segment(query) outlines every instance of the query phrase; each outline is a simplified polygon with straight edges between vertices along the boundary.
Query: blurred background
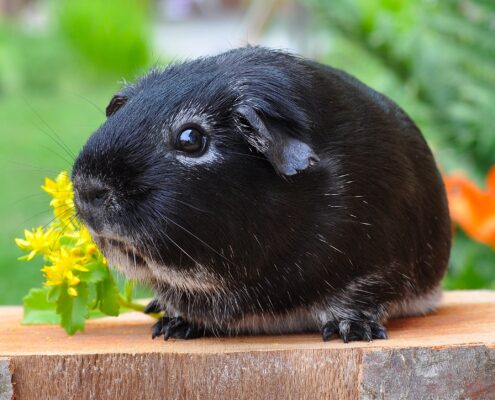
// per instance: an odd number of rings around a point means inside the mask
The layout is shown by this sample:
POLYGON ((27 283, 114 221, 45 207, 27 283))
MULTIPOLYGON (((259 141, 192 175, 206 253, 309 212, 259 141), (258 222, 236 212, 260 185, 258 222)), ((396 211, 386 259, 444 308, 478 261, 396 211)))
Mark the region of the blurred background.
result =
MULTIPOLYGON (((412 116, 430 143, 443 173, 461 170, 483 195, 467 199, 474 210, 495 209, 495 185, 490 192, 483 192, 484 180, 495 158, 495 3, 491 0, 204 0, 113 0, 97 1, 75 0, 0 0, 0 304, 20 304, 23 296, 42 281, 39 265, 17 261, 21 253, 14 244, 14 237, 21 237, 24 229, 48 223, 52 218, 47 195, 39 189, 45 176, 54 177, 62 169, 70 169, 73 158, 91 133, 105 120, 104 109, 123 81, 131 81, 150 67, 222 51, 247 44, 260 44, 302 54, 343 69, 395 100, 412 116), (57 142, 59 137, 71 151, 65 151, 57 142)), ((454 248, 448 273, 444 281, 445 288, 495 288, 495 250, 488 245, 477 242, 456 227, 454 248)), ((488 210, 482 218, 495 218, 488 210)))

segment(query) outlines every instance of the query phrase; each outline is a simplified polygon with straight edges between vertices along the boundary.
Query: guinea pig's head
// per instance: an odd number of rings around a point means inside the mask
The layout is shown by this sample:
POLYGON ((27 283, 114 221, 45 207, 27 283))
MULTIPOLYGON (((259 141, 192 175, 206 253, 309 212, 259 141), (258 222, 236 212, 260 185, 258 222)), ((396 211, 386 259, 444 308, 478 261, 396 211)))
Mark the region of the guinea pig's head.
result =
POLYGON ((228 52, 218 56, 170 66, 162 70, 153 70, 134 84, 127 85, 113 97, 106 109, 107 120, 89 139, 76 160, 72 174, 78 215, 88 227, 94 239, 112 264, 123 269, 127 276, 148 279, 150 265, 186 270, 195 267, 242 262, 256 247, 258 255, 264 253, 259 249, 286 240, 283 233, 292 226, 289 220, 297 220, 307 200, 300 184, 319 159, 308 138, 312 123, 304 109, 301 91, 305 84, 299 60, 286 54, 258 48, 246 48, 228 52))

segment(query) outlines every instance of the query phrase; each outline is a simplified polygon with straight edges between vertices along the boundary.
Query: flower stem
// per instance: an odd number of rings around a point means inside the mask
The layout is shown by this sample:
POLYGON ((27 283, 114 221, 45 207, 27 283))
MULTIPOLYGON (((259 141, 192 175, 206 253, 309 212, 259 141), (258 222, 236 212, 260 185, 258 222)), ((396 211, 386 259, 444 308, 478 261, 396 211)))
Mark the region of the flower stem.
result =
MULTIPOLYGON (((128 301, 124 296, 120 295, 119 296, 119 302, 120 306, 129 309, 140 312, 144 312, 145 308, 145 306, 139 303, 131 302, 133 301, 128 301)), ((146 315, 148 315, 154 318, 159 319, 163 316, 162 315, 161 313, 150 313, 146 315)))

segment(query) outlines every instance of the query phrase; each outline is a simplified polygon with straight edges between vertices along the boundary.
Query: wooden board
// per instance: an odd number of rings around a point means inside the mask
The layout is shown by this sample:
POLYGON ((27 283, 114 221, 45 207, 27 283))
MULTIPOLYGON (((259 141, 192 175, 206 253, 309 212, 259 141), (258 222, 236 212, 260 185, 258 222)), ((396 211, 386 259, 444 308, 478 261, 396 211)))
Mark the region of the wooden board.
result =
POLYGON ((319 334, 198 339, 190 341, 172 340, 168 342, 150 339, 151 318, 137 313, 124 314, 120 317, 90 321, 84 333, 69 338, 58 326, 20 326, 21 309, 17 307, 0 307, 0 399, 11 399, 13 393, 17 399, 197 399, 381 399, 398 398, 495 399, 495 292, 485 291, 447 292, 438 312, 427 316, 392 321, 388 326, 390 339, 385 341, 343 343, 337 339, 323 343, 319 334))

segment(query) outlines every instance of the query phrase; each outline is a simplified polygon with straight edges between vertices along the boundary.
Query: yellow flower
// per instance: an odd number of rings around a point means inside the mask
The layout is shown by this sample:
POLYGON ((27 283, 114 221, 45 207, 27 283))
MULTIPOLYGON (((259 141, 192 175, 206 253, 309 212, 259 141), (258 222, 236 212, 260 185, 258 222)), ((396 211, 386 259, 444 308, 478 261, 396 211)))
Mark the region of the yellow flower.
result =
POLYGON ((29 255, 20 258, 30 261, 37 255, 43 255, 51 265, 46 265, 41 269, 46 279, 44 286, 57 286, 66 285, 68 294, 74 297, 78 295, 77 287, 83 277, 78 276, 80 272, 87 272, 91 267, 91 263, 97 262, 106 266, 106 259, 95 245, 87 228, 75 219, 73 195, 73 187, 67 172, 63 171, 54 180, 46 178, 42 189, 52 197, 50 204, 54 209, 55 219, 46 231, 41 227, 25 232, 25 239, 16 239, 16 244, 29 255))
POLYGON ((86 249, 86 254, 89 256, 97 255, 99 251, 95 244, 89 244, 86 249))
POLYGON ((81 253, 73 250, 75 249, 68 249, 62 247, 58 253, 50 255, 50 259, 52 262, 54 267, 62 271, 74 271, 72 270, 87 272, 88 270, 84 265, 83 259, 80 254, 81 253))
POLYGON ((55 181, 49 178, 45 178, 45 184, 40 187, 54 198, 72 197, 72 183, 69 178, 67 171, 63 171, 56 177, 55 181))
POLYGON ((97 260, 101 262, 106 265, 106 261, 103 255, 94 243, 87 228, 81 223, 79 229, 77 232, 78 241, 77 242, 74 249, 77 248, 81 255, 83 263, 88 263, 97 260))
POLYGON ((74 275, 72 271, 68 270, 61 269, 56 266, 45 266, 42 270, 44 273, 47 280, 44 284, 46 286, 59 286, 66 282, 68 286, 67 293, 72 296, 77 296, 77 291, 74 287, 80 283, 80 279, 74 275))
POLYGON ((68 174, 66 171, 62 171, 56 178, 55 181, 49 178, 45 178, 45 184, 40 187, 53 197, 50 204, 54 209, 54 216, 63 224, 73 227, 74 206, 73 195, 73 187, 68 174))
POLYGON ((81 224, 80 228, 78 231, 78 239, 79 239, 76 245, 76 246, 80 246, 88 244, 93 244, 93 242, 90 234, 88 229, 83 225, 81 224))
POLYGON ((74 276, 73 272, 69 270, 61 269, 56 266, 46 266, 42 268, 42 272, 44 273, 46 278, 46 282, 44 282, 44 285, 49 286, 57 286, 62 285, 66 281, 69 286, 76 286, 80 281, 79 277, 74 276))
POLYGON ((21 259, 29 261, 38 255, 47 255, 58 248, 57 237, 58 235, 52 227, 44 231, 41 226, 31 231, 26 230, 24 231, 25 239, 16 238, 15 241, 18 247, 22 250, 29 253, 28 255, 20 258, 21 259))
POLYGON ((80 280, 74 273, 74 271, 81 271, 85 272, 89 270, 81 262, 80 252, 74 251, 75 249, 70 250, 65 248, 61 248, 59 254, 53 254, 51 257, 53 264, 52 266, 45 266, 42 270, 45 275, 46 281, 43 285, 50 286, 58 286, 66 283, 68 286, 67 293, 72 296, 77 296, 77 290, 73 287, 79 284, 80 280))

